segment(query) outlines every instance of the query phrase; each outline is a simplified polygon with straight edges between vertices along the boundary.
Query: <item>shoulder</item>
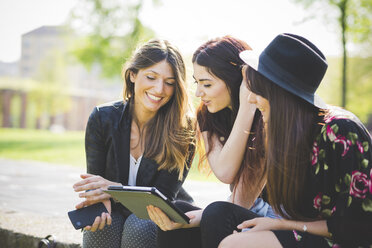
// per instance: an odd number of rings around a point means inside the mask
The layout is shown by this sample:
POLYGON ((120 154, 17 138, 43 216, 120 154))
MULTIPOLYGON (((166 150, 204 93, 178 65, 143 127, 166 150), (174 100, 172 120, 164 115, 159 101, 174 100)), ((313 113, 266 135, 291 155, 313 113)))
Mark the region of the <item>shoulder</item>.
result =
POLYGON ((332 148, 327 151, 334 151, 340 154, 340 157, 345 159, 349 157, 350 159, 352 154, 360 153, 363 156, 371 157, 371 148, 372 140, 371 136, 364 125, 362 123, 354 114, 345 110, 337 108, 339 109, 331 109, 324 119, 324 124, 318 137, 317 141, 320 146, 332 148))
POLYGON ((324 124, 322 131, 323 136, 327 135, 331 142, 338 137, 343 136, 353 140, 361 138, 367 140, 371 140, 371 137, 367 130, 360 120, 352 113, 343 109, 334 107, 335 108, 330 109, 324 119, 324 124))
POLYGON ((115 101, 102 104, 95 107, 89 117, 88 124, 88 125, 93 124, 101 126, 114 125, 116 126, 120 121, 123 115, 125 109, 128 103, 121 100, 118 101, 115 101))
POLYGON ((97 117, 112 116, 110 117, 116 116, 116 115, 120 117, 121 114, 127 103, 122 100, 117 100, 119 101, 114 101, 105 103, 100 105, 97 105, 93 110, 91 114, 91 118, 93 117, 97 117))
POLYGON ((123 109, 127 103, 122 100, 118 100, 116 101, 108 102, 97 106, 94 108, 98 111, 96 112, 105 112, 109 113, 112 112, 114 113, 119 111, 123 109))

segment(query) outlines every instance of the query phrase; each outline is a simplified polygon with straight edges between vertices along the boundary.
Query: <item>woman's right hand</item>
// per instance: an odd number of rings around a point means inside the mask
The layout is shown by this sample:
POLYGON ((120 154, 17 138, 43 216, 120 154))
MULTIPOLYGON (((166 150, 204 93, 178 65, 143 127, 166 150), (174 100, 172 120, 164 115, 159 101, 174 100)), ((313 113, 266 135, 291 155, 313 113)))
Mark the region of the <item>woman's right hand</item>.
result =
POLYGON ((151 205, 150 205, 146 207, 150 218, 154 223, 158 225, 161 230, 166 231, 178 229, 183 228, 190 228, 199 226, 203 210, 196 210, 185 213, 190 219, 190 223, 188 224, 183 224, 174 222, 160 209, 151 205))
POLYGON ((112 182, 100 176, 89 174, 83 174, 79 176, 84 179, 74 184, 73 187, 75 192, 82 192, 78 194, 80 198, 85 198, 85 200, 80 203, 75 207, 78 209, 87 206, 92 205, 99 202, 102 202, 109 199, 112 196, 102 191, 107 189, 109 185, 121 185, 120 183, 112 182))

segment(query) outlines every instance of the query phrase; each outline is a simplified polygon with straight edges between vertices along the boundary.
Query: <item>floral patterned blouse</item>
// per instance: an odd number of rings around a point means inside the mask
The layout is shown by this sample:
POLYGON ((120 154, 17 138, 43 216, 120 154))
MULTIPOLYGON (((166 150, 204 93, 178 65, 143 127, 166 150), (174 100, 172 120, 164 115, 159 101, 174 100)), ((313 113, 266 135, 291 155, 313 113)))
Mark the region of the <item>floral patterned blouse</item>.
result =
POLYGON ((349 112, 339 109, 334 109, 325 117, 323 125, 313 144, 313 153, 310 167, 309 194, 311 198, 312 206, 309 210, 327 221, 328 229, 332 236, 332 239, 327 240, 330 247, 369 247, 372 243, 372 147, 371 136, 367 130, 355 116, 349 112))

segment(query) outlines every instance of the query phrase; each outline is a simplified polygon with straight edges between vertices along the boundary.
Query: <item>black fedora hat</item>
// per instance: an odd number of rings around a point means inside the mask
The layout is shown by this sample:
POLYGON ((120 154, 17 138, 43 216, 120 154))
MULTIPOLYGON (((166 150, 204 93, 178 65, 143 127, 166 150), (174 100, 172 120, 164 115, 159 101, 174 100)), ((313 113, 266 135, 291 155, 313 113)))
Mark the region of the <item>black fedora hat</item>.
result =
POLYGON ((243 61, 252 68, 279 86, 319 108, 326 108, 327 106, 315 93, 320 83, 323 78, 328 66, 326 59, 322 52, 312 43, 303 37, 297 35, 286 33, 278 35, 258 56, 254 51, 249 50, 241 52, 240 56, 243 61))

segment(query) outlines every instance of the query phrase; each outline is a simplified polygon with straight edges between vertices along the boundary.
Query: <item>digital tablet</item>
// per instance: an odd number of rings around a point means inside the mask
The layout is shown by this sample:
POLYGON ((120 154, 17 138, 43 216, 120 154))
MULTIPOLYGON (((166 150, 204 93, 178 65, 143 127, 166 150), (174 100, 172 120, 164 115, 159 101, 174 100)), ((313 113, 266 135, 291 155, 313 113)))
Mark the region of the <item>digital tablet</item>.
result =
POLYGON ((112 197, 116 200, 122 204, 138 217, 144 219, 150 219, 148 215, 146 207, 149 205, 152 205, 159 208, 173 221, 177 223, 188 224, 190 219, 180 210, 163 194, 159 190, 154 187, 128 186, 109 186, 108 189, 103 191, 113 196, 112 197))

